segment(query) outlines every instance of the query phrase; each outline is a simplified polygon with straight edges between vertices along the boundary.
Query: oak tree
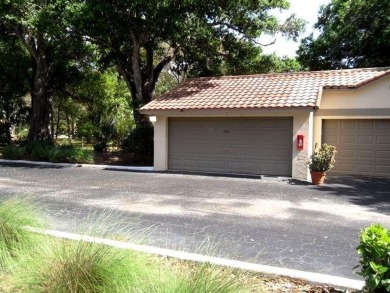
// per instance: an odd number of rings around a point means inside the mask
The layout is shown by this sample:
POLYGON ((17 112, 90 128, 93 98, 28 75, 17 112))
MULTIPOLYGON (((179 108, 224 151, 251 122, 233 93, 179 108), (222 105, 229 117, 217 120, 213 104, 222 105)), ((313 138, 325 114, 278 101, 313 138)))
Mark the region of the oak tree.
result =
POLYGON ((148 1, 138 0, 108 0, 104 1, 96 0, 75 0, 68 10, 73 23, 73 30, 89 41, 99 45, 105 59, 113 62, 124 79, 131 94, 131 104, 135 123, 137 127, 148 126, 150 122, 139 112, 139 108, 152 100, 158 79, 165 67, 176 59, 178 66, 190 68, 195 72, 199 66, 198 73, 203 75, 215 74, 215 69, 225 60, 232 59, 244 62, 248 52, 253 51, 259 36, 263 33, 273 34, 277 32, 281 32, 291 37, 296 37, 303 24, 293 16, 285 23, 279 23, 276 17, 269 13, 274 9, 287 9, 289 5, 287 0, 244 0, 240 1, 230 0, 152 0, 148 1))
POLYGON ((318 20, 315 26, 320 32, 319 37, 314 37, 313 34, 303 40, 298 51, 298 59, 303 65, 308 67, 312 70, 349 68, 358 67, 365 67, 390 66, 390 1, 376 0, 332 0, 330 4, 321 7, 318 20))

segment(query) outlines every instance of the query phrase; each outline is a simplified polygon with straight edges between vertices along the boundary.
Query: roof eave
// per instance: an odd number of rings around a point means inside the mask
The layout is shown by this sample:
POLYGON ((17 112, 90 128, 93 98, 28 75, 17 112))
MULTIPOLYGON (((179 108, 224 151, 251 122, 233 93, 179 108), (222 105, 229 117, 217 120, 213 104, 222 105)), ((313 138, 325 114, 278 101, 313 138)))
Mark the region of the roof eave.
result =
POLYGON ((255 114, 272 113, 281 112, 285 113, 290 112, 305 112, 315 109, 315 106, 311 105, 306 106, 284 107, 245 108, 225 108, 191 109, 185 109, 187 108, 181 109, 145 109, 141 111, 142 114, 149 115, 160 115, 165 116, 174 115, 179 114, 177 115, 194 114, 198 113, 209 114, 226 114, 224 113, 235 114, 233 113, 239 114, 243 113, 250 114, 255 114))

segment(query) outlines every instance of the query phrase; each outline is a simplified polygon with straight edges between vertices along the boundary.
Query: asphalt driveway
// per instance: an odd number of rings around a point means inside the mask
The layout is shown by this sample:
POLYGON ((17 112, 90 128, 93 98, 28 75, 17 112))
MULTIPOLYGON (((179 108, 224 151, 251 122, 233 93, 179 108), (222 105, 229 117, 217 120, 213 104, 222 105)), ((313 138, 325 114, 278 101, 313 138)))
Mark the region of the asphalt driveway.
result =
POLYGON ((378 179, 358 177, 329 177, 327 184, 319 187, 283 178, 267 177, 260 179, 160 173, 144 173, 69 167, 43 167, 0 163, 0 201, 14 195, 32 199, 39 204, 50 222, 52 229, 70 232, 79 232, 90 228, 99 229, 101 224, 119 237, 126 235, 133 241, 138 241, 158 247, 183 250, 276 266, 359 279, 352 269, 359 260, 355 250, 360 230, 374 222, 390 227, 390 179, 378 179))

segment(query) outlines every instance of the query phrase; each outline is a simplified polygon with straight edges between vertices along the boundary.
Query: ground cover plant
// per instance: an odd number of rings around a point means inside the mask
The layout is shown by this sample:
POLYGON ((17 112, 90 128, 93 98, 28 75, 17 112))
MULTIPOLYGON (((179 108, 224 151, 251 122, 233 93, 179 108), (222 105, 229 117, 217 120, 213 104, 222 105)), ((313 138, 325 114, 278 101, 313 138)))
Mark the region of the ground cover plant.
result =
POLYGON ((93 163, 93 153, 91 150, 80 148, 75 147, 71 145, 56 146, 49 145, 45 143, 30 143, 25 145, 21 145, 11 144, 3 147, 2 151, 2 155, 4 159, 18 160, 23 159, 37 161, 44 161, 56 163, 93 163))
POLYGON ((390 292, 390 231, 379 224, 374 224, 363 230, 360 236, 360 243, 357 249, 361 257, 360 260, 360 265, 361 271, 357 273, 364 277, 366 282, 365 290, 368 292, 390 292))

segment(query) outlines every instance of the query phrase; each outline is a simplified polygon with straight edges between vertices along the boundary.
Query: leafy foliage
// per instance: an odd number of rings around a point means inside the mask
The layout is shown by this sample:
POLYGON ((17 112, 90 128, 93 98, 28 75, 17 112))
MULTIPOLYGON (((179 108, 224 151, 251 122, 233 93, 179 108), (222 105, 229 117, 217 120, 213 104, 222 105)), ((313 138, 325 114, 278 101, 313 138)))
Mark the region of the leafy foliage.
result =
POLYGON ((336 149, 335 147, 330 145, 324 144, 317 150, 317 144, 316 144, 314 152, 310 157, 308 164, 309 164, 309 168, 311 171, 322 172, 326 172, 330 170, 333 166, 334 161, 335 163, 334 157, 336 153, 336 149))
POLYGON ((14 37, 4 33, 0 33, 0 116, 0 144, 6 144, 11 142, 11 135, 10 128, 21 123, 25 123, 29 116, 29 112, 23 96, 27 94, 29 90, 29 86, 28 82, 29 76, 29 65, 30 61, 27 53, 23 48, 19 41, 14 37))
POLYGON ((362 231, 359 239, 360 243, 357 250, 361 257, 360 260, 360 265, 361 271, 357 273, 364 277, 366 282, 365 289, 369 292, 390 292, 390 231, 379 224, 374 224, 362 231))
POLYGON ((132 113, 129 104, 130 95, 123 80, 119 77, 117 73, 110 70, 103 71, 105 72, 91 71, 87 72, 79 84, 69 88, 69 92, 71 92, 73 97, 78 97, 77 104, 73 103, 78 106, 74 116, 78 123, 78 128, 76 134, 79 137, 83 137, 92 142, 103 151, 107 148, 108 140, 114 140, 119 147, 127 133, 132 129, 133 123, 132 113))
POLYGON ((389 66, 390 62, 390 1, 376 0, 367 1, 363 0, 334 0, 329 4, 322 7, 319 13, 319 17, 315 27, 320 30, 320 35, 316 38, 312 35, 303 40, 298 51, 298 59, 303 65, 308 67, 312 70, 348 68, 355 67, 366 67, 389 66))
POLYGON ((17 145, 11 144, 4 146, 2 150, 2 154, 5 159, 18 160, 25 158, 26 151, 25 148, 17 145))
POLYGON ((23 146, 9 145, 3 148, 3 157, 7 159, 30 159, 36 161, 47 161, 55 163, 93 163, 93 153, 89 150, 79 149, 74 147, 70 145, 65 146, 55 147, 50 144, 44 143, 29 143, 23 146))
POLYGON ((14 1, 5 0, 0 2, 0 27, 2 31, 14 38, 18 39, 24 50, 28 53, 30 75, 28 81, 31 99, 31 119, 28 140, 32 142, 44 141, 54 144, 50 130, 50 118, 52 99, 56 92, 63 90, 65 84, 71 80, 78 79, 81 65, 89 62, 85 54, 89 47, 87 43, 67 29, 66 19, 64 18, 67 1, 58 0, 52 1, 20 0, 14 1))
POLYGON ((66 145, 64 146, 53 148, 50 150, 48 158, 50 162, 57 163, 92 163, 93 161, 93 155, 91 151, 73 147, 72 145, 66 145))
POLYGON ((72 30, 83 36, 87 36, 90 41, 99 46, 103 55, 102 61, 106 64, 115 64, 120 74, 126 82, 128 89, 131 94, 131 105, 136 126, 150 126, 148 121, 139 111, 140 107, 151 101, 159 77, 166 66, 175 60, 175 68, 177 72, 195 72, 191 75, 214 75, 224 62, 235 64, 228 67, 240 67, 233 71, 238 72, 246 66, 239 63, 262 51, 256 45, 256 39, 263 33, 272 33, 281 32, 295 39, 302 26, 302 22, 293 17, 289 18, 287 22, 282 24, 278 22, 276 18, 270 14, 271 10, 276 8, 282 10, 288 8, 288 2, 284 0, 268 1, 264 0, 248 1, 223 1, 217 0, 168 1, 156 0, 144 2, 131 0, 117 1, 104 1, 92 0, 84 1, 74 0, 73 5, 69 6, 67 13, 73 25, 72 30))
POLYGON ((153 141, 154 129, 151 127, 143 127, 141 128, 136 128, 131 131, 128 136, 123 142, 122 147, 123 150, 132 154, 134 157, 136 163, 146 165, 153 165, 153 159, 154 139, 153 141))

